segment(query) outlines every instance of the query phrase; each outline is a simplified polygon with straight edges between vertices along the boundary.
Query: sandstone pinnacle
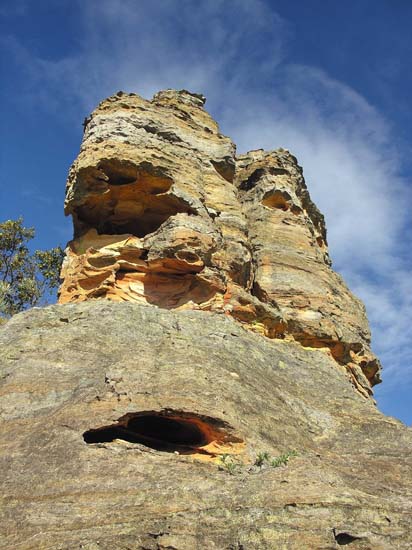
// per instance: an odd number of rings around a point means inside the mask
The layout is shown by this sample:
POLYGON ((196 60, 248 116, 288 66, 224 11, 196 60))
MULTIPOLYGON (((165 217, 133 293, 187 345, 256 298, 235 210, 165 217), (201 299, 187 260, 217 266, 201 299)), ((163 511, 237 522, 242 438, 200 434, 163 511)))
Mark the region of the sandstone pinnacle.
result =
POLYGON ((365 396, 371 395, 371 387, 379 381, 380 364, 370 349, 370 333, 363 304, 349 291, 342 279, 330 266, 324 218, 312 201, 296 158, 286 150, 268 151, 260 150, 237 156, 234 142, 219 132, 219 126, 204 109, 205 97, 185 91, 168 90, 157 93, 150 102, 134 94, 119 93, 103 101, 92 114, 87 125, 80 153, 70 170, 67 185, 65 211, 73 217, 75 239, 68 244, 60 294, 60 304, 101 298, 150 304, 167 309, 200 309, 232 316, 245 326, 270 338, 294 340, 307 347, 322 348, 331 353, 339 366, 344 366, 357 389, 365 396))

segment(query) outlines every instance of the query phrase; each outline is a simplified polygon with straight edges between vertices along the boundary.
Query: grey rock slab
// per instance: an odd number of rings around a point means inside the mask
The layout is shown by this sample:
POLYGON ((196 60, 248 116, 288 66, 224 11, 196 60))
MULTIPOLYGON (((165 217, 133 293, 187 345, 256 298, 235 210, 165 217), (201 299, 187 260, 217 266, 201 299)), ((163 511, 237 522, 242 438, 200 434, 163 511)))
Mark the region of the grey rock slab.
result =
POLYGON ((352 549, 404 549, 411 546, 412 480, 412 431, 399 422, 380 413, 371 401, 356 392, 346 374, 325 351, 305 349, 297 343, 272 340, 246 330, 227 315, 198 311, 173 312, 153 307, 104 300, 31 309, 10 319, 0 330, 0 477, 1 481, 0 542, 1 550, 56 549, 204 549, 337 548, 345 543, 352 549), (233 458, 235 466, 232 472, 220 460, 205 462, 192 455, 157 450, 139 442, 120 439, 87 444, 82 435, 89 430, 112 425, 127 414, 168 409, 222 421, 246 445, 242 454, 233 458), (294 449, 298 454, 281 467, 255 466, 256 455, 265 452, 274 458, 294 449))

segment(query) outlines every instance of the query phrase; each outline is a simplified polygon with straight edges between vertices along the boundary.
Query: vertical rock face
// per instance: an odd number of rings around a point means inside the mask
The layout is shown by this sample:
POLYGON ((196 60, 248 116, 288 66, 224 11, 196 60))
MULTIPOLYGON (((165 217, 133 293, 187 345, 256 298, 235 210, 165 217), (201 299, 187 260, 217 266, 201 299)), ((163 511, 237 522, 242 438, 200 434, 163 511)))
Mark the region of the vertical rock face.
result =
POLYGON ((234 146, 230 139, 221 135, 215 122, 203 109, 204 97, 187 93, 167 91, 158 93, 151 102, 134 95, 120 94, 101 103, 87 125, 81 152, 70 172, 67 188, 66 213, 73 215, 75 239, 69 246, 60 302, 79 301, 96 297, 151 303, 166 308, 221 308, 229 280, 246 288, 250 286, 250 272, 251 258, 247 240, 245 219, 240 209, 233 180, 235 169, 234 146))
POLYGON ((370 333, 364 306, 349 290, 340 276, 332 270, 328 253, 324 218, 310 198, 300 167, 295 158, 285 151, 270 151, 258 150, 239 156, 237 160, 236 182, 243 211, 247 220, 249 238, 254 266, 252 293, 262 301, 279 307, 286 322, 285 336, 289 335, 306 347, 327 347, 338 362, 347 366, 359 391, 368 393, 370 385, 379 382, 379 363, 370 351, 370 333))
POLYGON ((349 291, 339 275, 330 268, 324 219, 311 200, 296 159, 287 151, 253 151, 236 157, 234 143, 219 132, 218 125, 204 109, 205 97, 185 91, 160 91, 150 102, 134 94, 119 93, 102 102, 87 121, 81 150, 69 173, 65 211, 73 216, 74 239, 69 243, 63 268, 59 303, 76 302, 98 298, 151 304, 166 309, 200 309, 230 315, 250 329, 273 339, 295 340, 306 347, 324 348, 349 375, 353 383, 362 394, 369 395, 373 384, 379 382, 379 363, 370 351, 370 334, 363 305, 349 291))

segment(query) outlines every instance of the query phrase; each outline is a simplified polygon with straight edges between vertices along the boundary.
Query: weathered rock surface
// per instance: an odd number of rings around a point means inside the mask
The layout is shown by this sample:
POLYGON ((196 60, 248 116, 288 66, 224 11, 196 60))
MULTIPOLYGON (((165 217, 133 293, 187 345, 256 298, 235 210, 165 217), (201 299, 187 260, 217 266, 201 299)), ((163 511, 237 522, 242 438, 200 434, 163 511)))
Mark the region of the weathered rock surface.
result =
POLYGON ((87 121, 81 151, 70 171, 67 184, 66 213, 73 215, 75 239, 69 243, 62 272, 61 303, 75 302, 99 298, 149 304, 168 309, 200 309, 231 315, 250 329, 271 338, 294 340, 308 347, 329 349, 337 363, 344 365, 355 387, 366 397, 372 394, 371 387, 380 381, 380 364, 370 349, 370 333, 363 305, 350 292, 340 277, 330 268, 324 219, 311 200, 296 159, 287 151, 255 151, 236 157, 234 143, 219 132, 218 125, 204 109, 205 97, 185 91, 166 90, 158 93, 150 102, 134 94, 119 93, 102 102, 87 121))
POLYGON ((347 365, 360 392, 370 392, 370 386, 379 382, 379 363, 370 351, 370 332, 363 304, 349 291, 341 277, 331 269, 326 242, 326 230, 323 216, 311 200, 302 175, 302 170, 297 164, 296 159, 286 152, 257 150, 238 157, 236 180, 249 230, 249 240, 255 265, 252 291, 261 301, 278 306, 287 322, 286 337, 290 335, 305 346, 314 347, 328 347, 336 360, 347 365))
POLYGON ((77 301, 104 296, 112 299, 151 303, 168 308, 182 308, 221 309, 229 280, 244 287, 249 287, 251 258, 246 237, 246 224, 237 199, 235 186, 232 182, 235 168, 234 146, 230 139, 221 135, 216 124, 203 108, 204 98, 185 92, 164 91, 157 94, 151 102, 136 95, 119 94, 102 102, 93 114, 87 125, 81 151, 70 172, 67 186, 66 213, 73 215, 75 239, 69 247, 60 302, 77 301))
POLYGON ((173 311, 149 306, 100 300, 31 310, 13 317, 0 331, 0 477, 1 481, 0 546, 2 550, 54 549, 123 550, 171 549, 184 550, 335 549, 347 544, 350 549, 389 550, 411 548, 412 486, 412 431, 393 419, 385 417, 353 388, 344 371, 326 350, 306 349, 296 342, 265 338, 248 330, 230 317, 201 311, 173 311), (254 466, 258 453, 269 453, 273 458, 293 449, 299 454, 282 467, 254 466), (234 458, 219 458, 229 452, 234 458))

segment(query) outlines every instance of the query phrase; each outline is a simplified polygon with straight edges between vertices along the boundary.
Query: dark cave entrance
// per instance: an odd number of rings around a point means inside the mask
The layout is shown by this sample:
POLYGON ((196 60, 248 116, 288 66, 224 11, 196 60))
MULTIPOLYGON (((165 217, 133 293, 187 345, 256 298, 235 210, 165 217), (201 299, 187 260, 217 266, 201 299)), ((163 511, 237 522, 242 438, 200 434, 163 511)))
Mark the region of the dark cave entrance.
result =
POLYGON ((145 414, 131 419, 124 425, 115 425, 87 431, 82 435, 86 443, 96 443, 109 442, 115 439, 121 439, 135 443, 140 443, 150 448, 157 450, 172 452, 176 450, 183 450, 186 448, 196 448, 205 445, 209 442, 207 435, 201 428, 193 422, 179 418, 171 418, 154 414, 145 414))
POLYGON ((241 449, 244 445, 243 440, 233 436, 231 427, 221 420, 193 413, 168 409, 160 411, 145 411, 127 414, 119 419, 116 423, 94 429, 90 429, 83 433, 83 439, 88 444, 108 443, 117 439, 140 444, 152 449, 171 453, 205 455, 211 457, 224 453, 228 450, 241 449))

